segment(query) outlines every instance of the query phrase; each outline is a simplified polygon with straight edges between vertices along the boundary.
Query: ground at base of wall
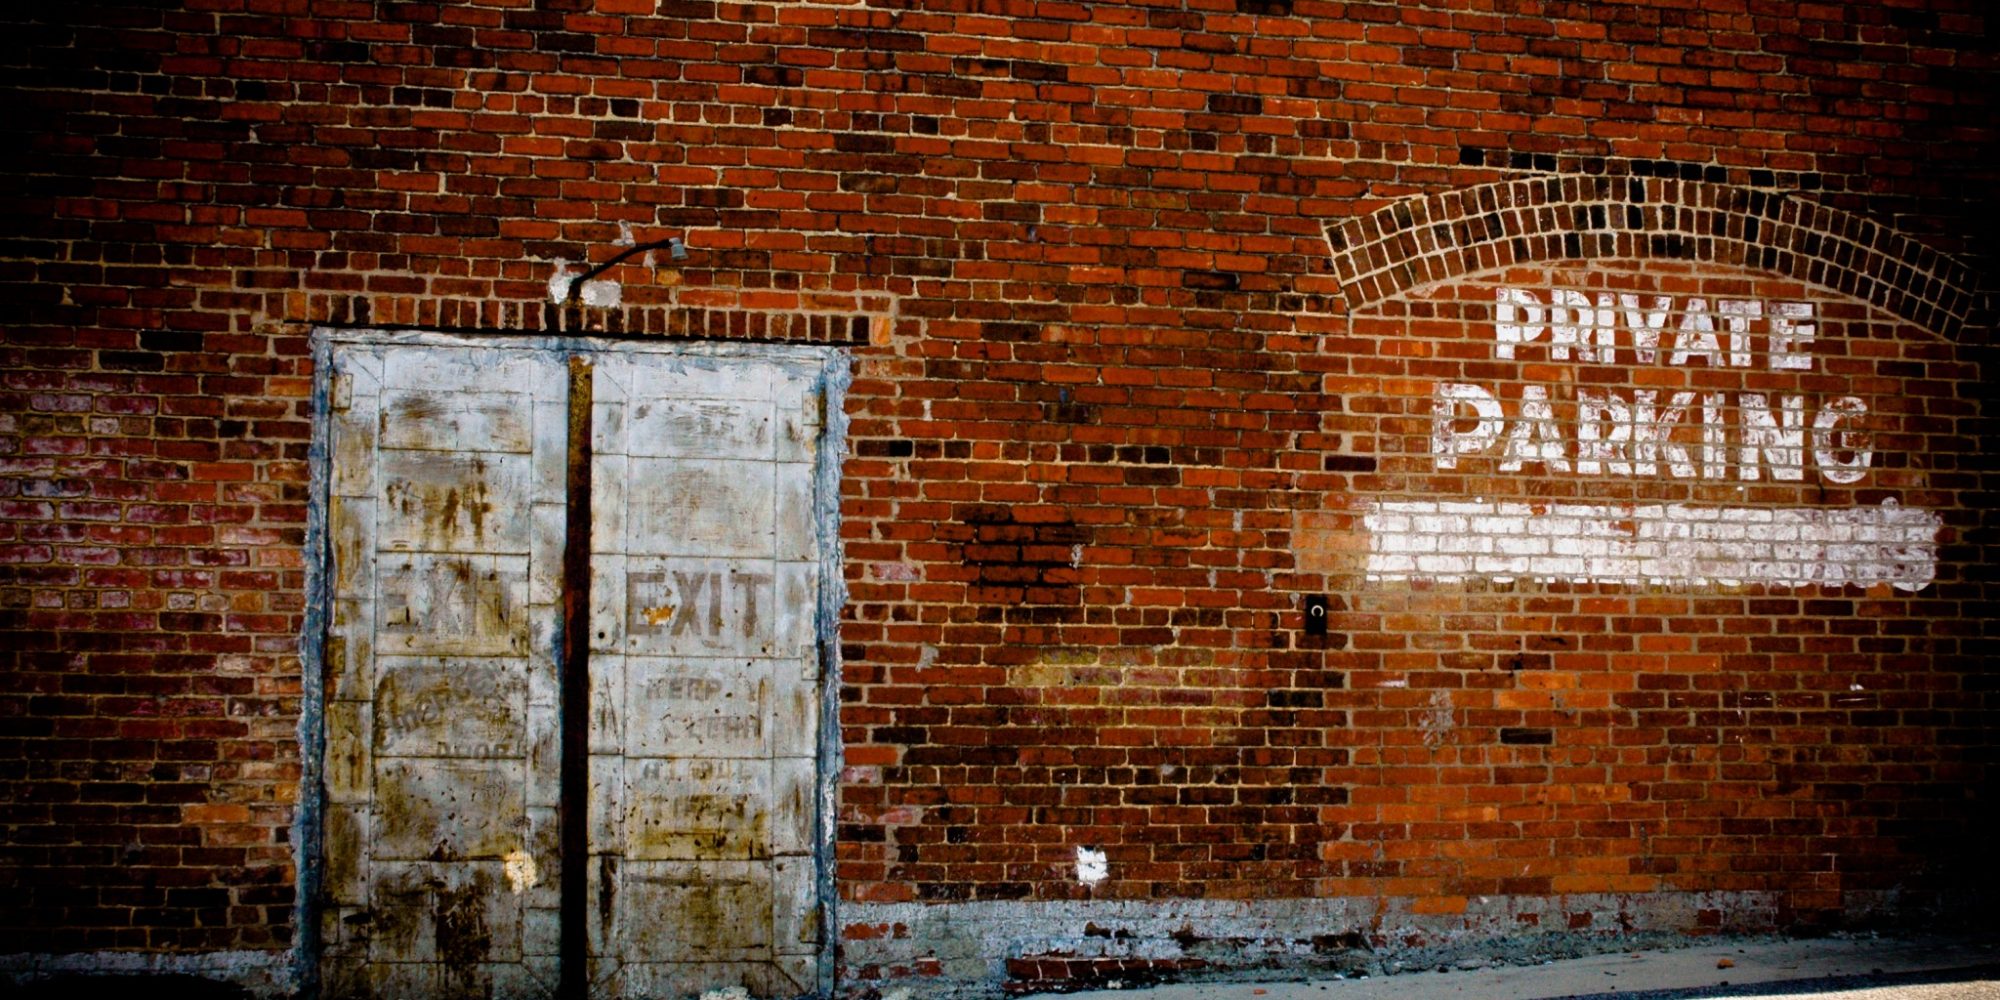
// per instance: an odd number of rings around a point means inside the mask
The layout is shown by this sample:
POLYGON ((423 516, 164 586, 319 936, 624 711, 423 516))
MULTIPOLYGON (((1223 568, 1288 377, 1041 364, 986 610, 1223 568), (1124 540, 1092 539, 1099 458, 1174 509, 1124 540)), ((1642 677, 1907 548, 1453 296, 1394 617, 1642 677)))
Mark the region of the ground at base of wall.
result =
POLYGON ((0 955, 0 998, 30 1000, 65 1000, 104 996, 125 996, 154 1000, 274 1000, 298 994, 293 951, 162 954, 127 951, 81 953, 0 955))
MULTIPOLYGON (((1024 995, 1066 994, 1077 1000, 1520 1000, 1620 995, 1679 996, 1765 995, 1758 983, 1787 994, 1811 992, 1820 983, 1846 988, 1921 982, 1970 984, 1970 988, 2000 990, 2000 931, 1954 929, 1948 933, 1918 928, 1886 932, 1841 932, 1810 938, 1771 936, 1708 938, 1601 939, 1591 943, 1598 951, 1565 957, 1506 953, 1504 947, 1429 966, 1398 959, 1381 964, 1381 971, 1273 978, 1241 975, 1176 982, 1109 980, 1094 988, 1046 990, 1024 995)), ((921 997, 978 995, 949 989, 942 992, 902 985, 852 992, 860 1000, 916 1000, 921 997)))
POLYGON ((102 976, 73 973, 64 973, 47 978, 0 985, 0 995, 15 1000, 74 1000, 79 997, 124 995, 142 996, 147 1000, 247 1000, 252 995, 241 987, 196 975, 118 975, 102 976))
MULTIPOLYGON (((1387 954, 1325 975, 1265 970, 1193 971, 1172 977, 1143 971, 1085 986, 1032 991, 1016 989, 1016 995, 1064 993, 1076 1000, 1514 1000, 1609 995, 1736 996, 1755 984, 1776 984, 1789 996, 1815 983, 1842 980, 1842 986, 1927 982, 1967 983, 2000 991, 2000 928, 1973 929, 1940 923, 1890 932, 1840 932, 1809 938, 1765 936, 1696 938, 1653 935, 1488 942, 1450 959, 1435 954, 1420 962, 1416 951, 1387 954)), ((9 1000, 70 1000, 77 997, 132 996, 153 1000, 245 1000, 259 994, 235 984, 191 973, 99 973, 72 970, 0 976, 0 997, 9 1000)), ((851 1000, 916 1000, 920 998, 994 996, 1000 990, 934 982, 848 987, 840 995, 851 1000)))
POLYGON ((1006 960, 1007 978, 999 984, 920 977, 928 963, 918 965, 919 977, 864 984, 848 984, 837 993, 841 1000, 986 1000, 1056 994, 1142 995, 1147 989, 1203 991, 1228 986, 1250 987, 1274 982, 1388 980, 1410 973, 1529 966, 1635 950, 1677 950, 1715 939, 1646 933, 1622 936, 1550 934, 1518 939, 1492 939, 1462 946, 1446 945, 1372 949, 1348 934, 1302 948, 1274 947, 1268 942, 1243 939, 1195 943, 1181 958, 1093 956, 1054 951, 1006 960))
MULTIPOLYGON (((1949 933, 1909 929, 1883 933, 1840 933, 1814 938, 1702 939, 1667 949, 1623 949, 1598 955, 1521 965, 1472 961, 1431 971, 1354 979, 1226 984, 1177 984, 1148 989, 1076 993, 1073 1000, 1546 1000, 1550 998, 1644 997, 1653 1000, 1688 997, 1773 996, 1821 997, 1837 991, 1939 983, 1950 988, 1911 995, 1983 998, 2000 995, 2000 937, 1991 929, 1970 932, 1955 926, 1949 933)), ((1867 993, 1869 997, 1906 995, 1867 993)))
MULTIPOLYGON (((988 1000, 1026 995, 1166 986, 1381 979, 1437 970, 1516 969, 1596 955, 1677 950, 1726 943, 1761 946, 1796 941, 1864 939, 1866 930, 1801 929, 1782 920, 1769 899, 1755 894, 1644 895, 1547 899, 1490 897, 1451 919, 1392 908, 1371 918, 1372 900, 1194 901, 1149 904, 1126 901, 848 906, 841 915, 849 936, 842 949, 841 1000, 988 1000)), ((1907 930, 1972 926, 1922 908, 1883 902, 1849 916, 1856 926, 1907 930)))

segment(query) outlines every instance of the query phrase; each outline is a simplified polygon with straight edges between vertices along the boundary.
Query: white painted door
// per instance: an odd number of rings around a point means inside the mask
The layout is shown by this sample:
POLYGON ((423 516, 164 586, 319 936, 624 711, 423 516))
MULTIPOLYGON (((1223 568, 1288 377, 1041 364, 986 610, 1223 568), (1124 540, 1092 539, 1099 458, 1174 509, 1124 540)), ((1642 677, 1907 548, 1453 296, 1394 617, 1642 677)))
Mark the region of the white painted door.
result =
POLYGON ((814 854, 821 691, 815 617, 819 606, 822 540, 814 491, 822 421, 819 364, 692 355, 620 354, 599 356, 594 371, 590 900, 594 991, 604 996, 688 996, 723 985, 744 985, 756 996, 792 996, 817 990, 820 943, 814 854))
POLYGON ((562 566, 566 379, 562 368, 524 350, 414 344, 341 344, 332 352, 327 414, 331 613, 322 671, 326 746, 321 940, 323 986, 330 996, 535 996, 555 979, 557 711, 553 638, 562 566))
POLYGON ((586 357, 592 370, 586 935, 591 996, 683 995, 740 984, 758 996, 798 996, 824 986, 820 860, 827 842, 822 812, 820 622, 832 514, 820 466, 828 352, 801 348, 670 348, 540 340, 495 344, 427 336, 346 334, 328 339, 325 420, 326 628, 318 695, 325 717, 321 971, 328 996, 549 996, 560 979, 561 640, 570 357, 586 357))

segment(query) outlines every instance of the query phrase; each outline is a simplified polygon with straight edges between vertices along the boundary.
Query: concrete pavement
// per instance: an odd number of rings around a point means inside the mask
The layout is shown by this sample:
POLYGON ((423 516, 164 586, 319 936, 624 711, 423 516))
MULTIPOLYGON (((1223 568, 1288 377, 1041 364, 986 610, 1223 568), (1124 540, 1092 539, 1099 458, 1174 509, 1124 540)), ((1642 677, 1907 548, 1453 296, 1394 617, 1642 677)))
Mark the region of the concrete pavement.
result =
POLYGON ((1652 998, 1726 996, 1818 997, 1827 1000, 2000 1000, 2000 945, 1993 934, 1927 933, 1904 936, 1844 935, 1802 940, 1770 939, 1719 941, 1682 949, 1621 952, 1521 966, 1495 963, 1480 967, 1361 978, 1259 983, 1175 984, 1140 990, 1115 990, 1072 994, 1090 1000, 1509 1000, 1544 1000, 1580 997, 1652 998))

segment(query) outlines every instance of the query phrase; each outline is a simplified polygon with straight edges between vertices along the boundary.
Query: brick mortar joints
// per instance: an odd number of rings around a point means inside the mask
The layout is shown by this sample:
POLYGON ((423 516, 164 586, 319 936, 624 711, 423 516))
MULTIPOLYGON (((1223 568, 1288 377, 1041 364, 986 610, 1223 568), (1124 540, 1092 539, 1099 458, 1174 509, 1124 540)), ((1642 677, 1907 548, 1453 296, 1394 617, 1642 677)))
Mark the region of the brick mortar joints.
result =
POLYGON ((674 304, 604 306, 558 306, 536 300, 508 299, 473 299, 357 294, 308 293, 289 300, 283 325, 294 329, 318 325, 436 330, 447 332, 484 332, 633 335, 699 339, 763 340, 859 346, 884 336, 891 314, 870 310, 794 309, 674 304))
POLYGON ((1358 308, 1422 285, 1494 266, 1577 257, 1653 256, 1652 242, 1665 238, 1667 255, 1725 263, 1740 255, 1746 265, 1768 267, 1864 299, 1949 337, 1966 328, 1978 329, 1979 293, 1971 285, 1972 270, 1956 257, 1926 246, 1880 222, 1797 197, 1674 178, 1621 178, 1646 185, 1641 201, 1574 186, 1622 179, 1574 174, 1540 174, 1408 198, 1326 227, 1331 269, 1350 308, 1358 308), (1570 225, 1579 213, 1596 213, 1580 226, 1570 225), (1773 204, 1757 205, 1758 197, 1775 199, 1773 204))

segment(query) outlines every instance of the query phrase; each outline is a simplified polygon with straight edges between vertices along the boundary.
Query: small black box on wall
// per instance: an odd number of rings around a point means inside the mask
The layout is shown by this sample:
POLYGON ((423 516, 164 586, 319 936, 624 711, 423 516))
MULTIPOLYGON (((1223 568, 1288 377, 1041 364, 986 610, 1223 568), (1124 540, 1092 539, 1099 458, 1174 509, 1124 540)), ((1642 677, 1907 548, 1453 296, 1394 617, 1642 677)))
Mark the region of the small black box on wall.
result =
POLYGON ((1326 595, 1307 595, 1304 600, 1304 635, 1327 635, 1329 604, 1326 595))

